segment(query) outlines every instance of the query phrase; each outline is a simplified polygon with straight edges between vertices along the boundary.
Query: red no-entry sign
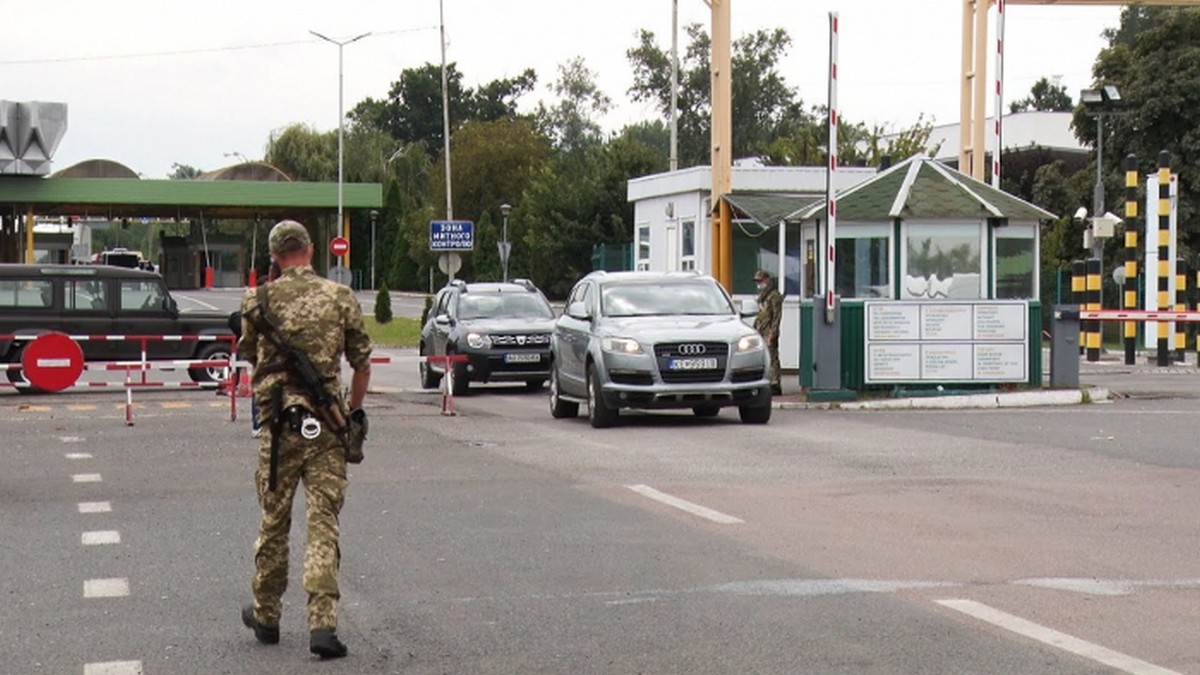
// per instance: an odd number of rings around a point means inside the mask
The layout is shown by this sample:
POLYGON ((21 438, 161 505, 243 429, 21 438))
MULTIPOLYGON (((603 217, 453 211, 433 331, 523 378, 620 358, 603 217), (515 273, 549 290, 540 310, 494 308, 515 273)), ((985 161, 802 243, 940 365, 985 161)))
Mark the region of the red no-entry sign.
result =
POLYGON ((83 370, 83 355, 80 346, 66 334, 51 331, 37 337, 23 349, 21 361, 26 379, 37 389, 49 392, 59 391, 75 384, 83 370))
POLYGON ((349 251, 349 241, 345 238, 339 236, 332 239, 330 243, 330 253, 336 256, 345 256, 349 251))

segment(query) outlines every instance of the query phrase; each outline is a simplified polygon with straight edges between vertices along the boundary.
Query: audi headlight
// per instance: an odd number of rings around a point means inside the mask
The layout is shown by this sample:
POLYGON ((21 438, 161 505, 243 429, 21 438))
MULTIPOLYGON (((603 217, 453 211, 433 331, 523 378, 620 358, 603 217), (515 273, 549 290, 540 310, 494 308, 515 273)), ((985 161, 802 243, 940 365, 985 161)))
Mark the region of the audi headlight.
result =
POLYGON ((739 353, 744 352, 748 352, 758 350, 763 348, 764 342, 761 336, 757 334, 749 335, 741 337, 737 344, 737 350, 739 353))
POLYGON ((641 354, 642 350, 641 345, 635 340, 630 338, 612 337, 604 337, 601 342, 602 349, 605 351, 626 354, 641 354))
POLYGON ((471 332, 467 334, 467 343, 470 348, 477 349, 490 349, 492 345, 490 337, 484 333, 471 332))

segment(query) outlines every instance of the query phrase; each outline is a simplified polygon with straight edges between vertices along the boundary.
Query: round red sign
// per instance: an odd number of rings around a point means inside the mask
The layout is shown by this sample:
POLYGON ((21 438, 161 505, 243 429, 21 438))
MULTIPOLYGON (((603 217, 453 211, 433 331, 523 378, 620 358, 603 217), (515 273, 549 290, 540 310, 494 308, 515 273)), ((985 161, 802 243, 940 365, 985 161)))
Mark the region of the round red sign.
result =
POLYGON ((345 256, 349 251, 349 242, 346 238, 340 237, 334 237, 330 243, 330 252, 336 256, 345 256))
POLYGON ((21 360, 23 371, 27 380, 37 389, 48 392, 59 391, 75 384, 83 370, 83 355, 80 346, 67 335, 59 332, 49 332, 37 337, 23 349, 21 360))

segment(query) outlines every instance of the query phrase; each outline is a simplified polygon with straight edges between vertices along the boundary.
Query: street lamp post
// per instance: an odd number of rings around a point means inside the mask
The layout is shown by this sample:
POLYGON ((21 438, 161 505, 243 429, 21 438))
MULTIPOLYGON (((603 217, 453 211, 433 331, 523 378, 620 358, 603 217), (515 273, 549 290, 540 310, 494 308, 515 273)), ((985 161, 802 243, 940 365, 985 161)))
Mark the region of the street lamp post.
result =
MULTIPOLYGON (((1114 109, 1123 101, 1116 85, 1104 85, 1096 89, 1085 89, 1081 91, 1080 99, 1087 113, 1095 117, 1097 125, 1097 141, 1096 180, 1093 191, 1092 215, 1094 219, 1099 218, 1105 213, 1105 190, 1103 182, 1103 169, 1102 165, 1103 153, 1104 120, 1106 116, 1122 114, 1114 109)), ((1093 237, 1093 256, 1101 260, 1103 241, 1100 237, 1093 237)))
POLYGON ((371 233, 371 286, 372 290, 377 290, 376 281, 376 224, 378 216, 378 211, 373 209, 369 213, 370 217, 371 233))
POLYGON ((511 250, 507 235, 507 231, 508 217, 512 207, 509 204, 505 203, 500 206, 503 218, 502 240, 499 246, 502 266, 502 281, 508 282, 509 256, 511 250))
MULTIPOLYGON (((343 41, 337 41, 310 29, 311 34, 338 47, 338 172, 337 195, 338 200, 337 209, 338 232, 341 233, 345 225, 343 215, 344 149, 343 74, 343 47, 368 36, 370 32, 364 33, 343 41)), ((344 263, 339 257, 339 265, 344 263)))

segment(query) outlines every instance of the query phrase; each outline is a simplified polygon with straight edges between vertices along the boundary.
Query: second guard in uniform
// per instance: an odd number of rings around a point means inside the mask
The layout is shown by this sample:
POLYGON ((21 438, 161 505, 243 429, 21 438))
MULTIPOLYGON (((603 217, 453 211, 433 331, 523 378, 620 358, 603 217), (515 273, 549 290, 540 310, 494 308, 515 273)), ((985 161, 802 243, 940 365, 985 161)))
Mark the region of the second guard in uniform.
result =
POLYGON ((361 308, 350 288, 316 276, 311 266, 314 246, 304 225, 287 219, 273 226, 269 236, 270 255, 280 268, 280 277, 270 283, 247 291, 242 303, 243 323, 238 355, 254 365, 254 395, 266 421, 255 475, 261 522, 255 548, 255 572, 252 583, 253 603, 242 608, 242 620, 262 644, 279 643, 282 598, 288 583, 289 534, 297 486, 303 484, 306 499, 307 535, 303 580, 307 596, 307 622, 310 633, 310 651, 322 658, 342 658, 349 651, 337 635, 340 567, 339 520, 347 483, 347 461, 362 461, 349 441, 355 427, 365 435, 365 415, 361 410, 370 378, 370 341, 365 331, 361 308), (353 370, 348 401, 341 401, 340 371, 343 354, 353 370))
POLYGON ((769 379, 772 395, 782 395, 779 353, 779 332, 782 314, 782 296, 776 287, 772 276, 764 270, 759 270, 754 273, 753 279, 758 290, 757 302, 759 309, 754 322, 754 327, 767 343, 770 359, 770 375, 769 379))

